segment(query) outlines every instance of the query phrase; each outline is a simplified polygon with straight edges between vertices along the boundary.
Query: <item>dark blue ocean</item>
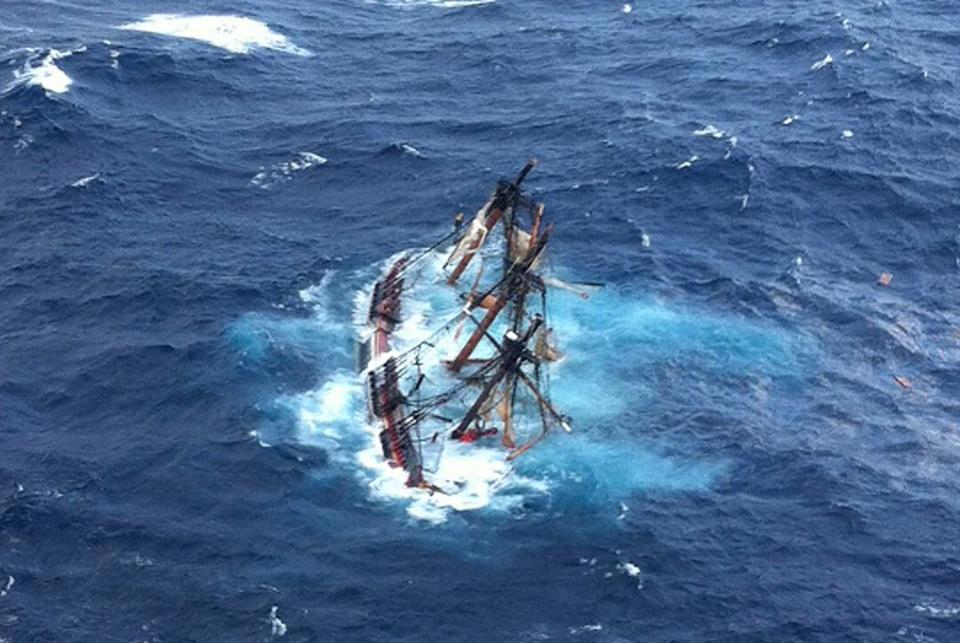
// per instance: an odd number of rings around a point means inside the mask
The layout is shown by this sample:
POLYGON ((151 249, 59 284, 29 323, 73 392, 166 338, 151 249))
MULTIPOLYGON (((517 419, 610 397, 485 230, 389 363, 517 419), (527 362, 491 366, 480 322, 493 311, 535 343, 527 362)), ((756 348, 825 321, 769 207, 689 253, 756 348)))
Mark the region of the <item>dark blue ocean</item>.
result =
POLYGON ((186 2, 6 0, 0 4, 0 642, 353 641, 960 641, 960 112, 957 4, 933 0, 678 2, 383 0, 186 2), (530 156, 541 161, 525 185, 555 223, 551 268, 564 278, 606 284, 588 303, 558 294, 552 301, 559 345, 569 358, 553 372, 553 401, 574 419, 573 434, 557 433, 469 507, 447 507, 392 491, 360 455, 370 446, 352 351, 363 294, 389 257, 434 243, 458 210, 473 215, 498 178, 514 175, 530 156))

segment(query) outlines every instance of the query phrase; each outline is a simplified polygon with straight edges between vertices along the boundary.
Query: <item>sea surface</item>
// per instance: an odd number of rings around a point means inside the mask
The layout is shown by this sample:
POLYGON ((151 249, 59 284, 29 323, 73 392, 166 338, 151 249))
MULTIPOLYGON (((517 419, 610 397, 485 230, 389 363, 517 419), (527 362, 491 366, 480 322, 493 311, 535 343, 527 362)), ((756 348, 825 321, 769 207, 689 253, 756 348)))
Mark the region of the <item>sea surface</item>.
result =
POLYGON ((960 31, 956 3, 933 0, 801 1, 288 0, 187 2, 6 0, 0 3, 0 642, 355 641, 903 641, 960 642, 960 31), (606 284, 589 302, 559 292, 550 303, 563 363, 552 368, 553 400, 574 422, 510 469, 485 446, 461 461, 478 483, 468 504, 408 492, 374 456, 352 350, 364 294, 390 257, 428 246, 448 231, 455 212, 475 213, 498 178, 514 175, 530 156, 541 160, 526 186, 555 224, 551 269, 562 278, 606 284))

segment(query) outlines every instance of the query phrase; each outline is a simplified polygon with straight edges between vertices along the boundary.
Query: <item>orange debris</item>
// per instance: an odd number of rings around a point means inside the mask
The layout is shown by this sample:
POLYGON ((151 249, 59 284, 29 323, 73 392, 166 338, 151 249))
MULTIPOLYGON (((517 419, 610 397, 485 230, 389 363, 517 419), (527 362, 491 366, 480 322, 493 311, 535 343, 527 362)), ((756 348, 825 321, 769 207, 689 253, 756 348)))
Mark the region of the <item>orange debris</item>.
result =
POLYGON ((900 385, 902 389, 908 390, 912 388, 912 384, 906 377, 900 376, 894 376, 894 379, 898 385, 900 385))
POLYGON ((893 278, 892 274, 887 272, 883 272, 879 277, 877 283, 882 286, 889 286, 893 278))

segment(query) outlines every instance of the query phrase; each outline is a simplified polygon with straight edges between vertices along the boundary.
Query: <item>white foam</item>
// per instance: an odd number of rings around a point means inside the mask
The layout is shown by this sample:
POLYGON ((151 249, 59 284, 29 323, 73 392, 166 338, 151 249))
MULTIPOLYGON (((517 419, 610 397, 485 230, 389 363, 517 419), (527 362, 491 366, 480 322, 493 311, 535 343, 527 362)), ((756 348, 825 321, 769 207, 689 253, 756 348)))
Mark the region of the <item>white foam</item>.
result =
POLYGON ((617 568, 625 573, 632 578, 636 578, 638 583, 637 588, 642 590, 643 586, 642 573, 640 568, 632 562, 626 561, 618 564, 617 568))
POLYGON ((811 66, 811 70, 820 70, 833 63, 834 59, 829 53, 824 58, 816 62, 811 66))
POLYGON ((500 493, 508 491, 542 494, 549 490, 545 482, 519 475, 505 459, 504 452, 496 447, 450 441, 445 444, 442 456, 438 461, 424 463, 433 470, 429 475, 430 482, 442 489, 443 493, 430 493, 406 486, 407 473, 401 469, 390 467, 383 459, 372 426, 370 447, 359 454, 358 462, 374 476, 370 483, 371 492, 376 499, 395 501, 408 501, 407 512, 412 518, 436 524, 445 523, 451 511, 462 512, 488 508, 505 511, 517 506, 523 498, 522 493, 500 493))
POLYGON ((914 611, 936 618, 951 618, 960 617, 960 606, 952 606, 948 605, 944 606, 938 606, 927 604, 914 605, 914 611))
POLYGON ((845 49, 844 51, 844 55, 846 56, 850 56, 854 54, 855 52, 855 50, 851 49, 845 49))
POLYGON ((71 183, 71 187, 80 188, 86 187, 88 185, 92 182, 99 178, 100 173, 98 172, 88 176, 79 179, 71 183))
POLYGON ((277 616, 278 609, 277 605, 271 607, 269 618, 269 622, 271 626, 271 635, 277 637, 283 637, 287 632, 287 625, 277 616))
POLYGON ((402 151, 408 154, 419 158, 423 156, 421 152, 416 148, 411 145, 404 143, 400 145, 402 151))
POLYGON ((5 597, 13 586, 15 582, 15 578, 11 575, 9 575, 6 583, 4 587, 0 591, 0 597, 5 597))
POLYGON ((232 15, 201 15, 189 16, 177 14, 153 14, 140 21, 121 25, 119 29, 138 31, 201 41, 236 54, 247 54, 258 48, 273 50, 300 56, 310 56, 311 52, 295 45, 285 36, 273 31, 264 23, 251 18, 232 15))
POLYGON ((311 152, 299 152, 294 159, 276 165, 269 169, 261 167, 257 174, 251 179, 250 184, 263 189, 267 189, 278 183, 290 180, 293 174, 314 167, 328 163, 328 159, 311 152))
POLYGON ((698 159, 699 161, 699 156, 694 154, 691 158, 678 164, 675 166, 677 170, 681 170, 690 168, 698 159))
POLYGON ((732 155, 734 149, 736 149, 738 142, 738 136, 730 136, 728 141, 729 145, 724 155, 724 160, 729 159, 732 155))
POLYGON ((693 134, 696 136, 708 136, 717 139, 721 139, 725 136, 725 132, 717 128, 713 124, 708 124, 702 128, 694 131, 693 134))
POLYGON ((61 94, 66 93, 74 81, 57 66, 57 62, 85 49, 81 48, 73 51, 62 51, 54 49, 49 50, 43 58, 32 57, 28 59, 20 70, 14 72, 14 81, 7 87, 7 91, 17 86, 25 85, 30 86, 41 86, 46 92, 61 94))
POLYGON ((410 8, 420 6, 430 6, 450 9, 471 7, 492 4, 497 0, 385 0, 384 3, 391 6, 410 8))
POLYGON ((602 631, 603 628, 601 624, 597 623, 595 624, 588 624, 580 626, 568 628, 571 635, 577 635, 588 632, 595 632, 602 631))
POLYGON ((309 435, 330 438, 337 438, 341 436, 343 424, 356 421, 357 401, 363 393, 359 378, 342 372, 335 375, 317 390, 306 393, 299 399, 299 418, 300 426, 307 430, 309 435))

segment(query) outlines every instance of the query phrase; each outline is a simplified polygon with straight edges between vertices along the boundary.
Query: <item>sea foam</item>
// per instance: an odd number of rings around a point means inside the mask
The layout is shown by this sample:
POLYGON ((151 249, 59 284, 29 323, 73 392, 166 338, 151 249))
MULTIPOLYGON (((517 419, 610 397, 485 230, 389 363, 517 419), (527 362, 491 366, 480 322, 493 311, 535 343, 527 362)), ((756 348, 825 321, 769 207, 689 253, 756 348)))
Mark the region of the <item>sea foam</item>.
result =
POLYGON ((48 93, 64 94, 68 91, 73 81, 64 71, 57 66, 58 61, 85 50, 85 48, 70 51, 62 51, 50 48, 44 56, 30 56, 21 69, 14 72, 14 81, 7 87, 7 91, 18 86, 40 86, 48 93))
POLYGON ((144 32, 202 41, 236 54, 247 54, 257 48, 268 49, 301 56, 310 56, 311 52, 295 45, 285 36, 273 31, 265 24, 252 18, 229 15, 208 15, 188 16, 176 14, 153 14, 140 21, 121 25, 120 29, 144 32))

